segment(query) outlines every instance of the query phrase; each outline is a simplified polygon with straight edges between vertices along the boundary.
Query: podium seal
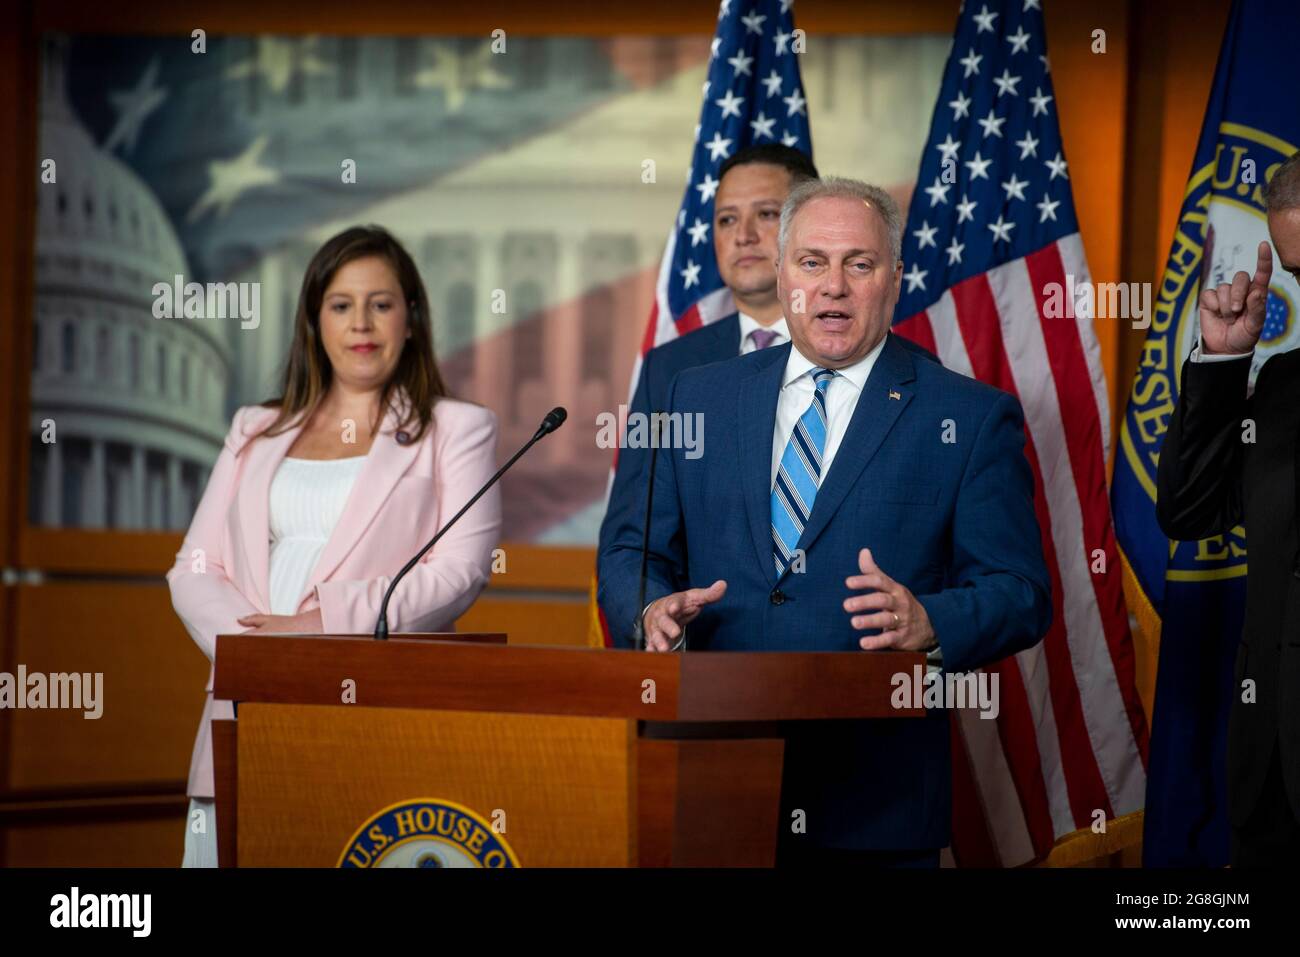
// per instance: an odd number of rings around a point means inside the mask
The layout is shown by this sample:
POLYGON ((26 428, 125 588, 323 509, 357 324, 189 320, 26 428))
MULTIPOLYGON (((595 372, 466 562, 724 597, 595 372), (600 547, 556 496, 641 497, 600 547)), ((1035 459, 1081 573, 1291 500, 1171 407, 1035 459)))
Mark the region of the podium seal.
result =
POLYGON ((407 867, 512 868, 521 866, 501 834, 494 832, 491 824, 467 807, 438 798, 418 798, 389 805, 366 820, 351 837, 341 853, 337 864, 339 868, 403 868, 407 867))

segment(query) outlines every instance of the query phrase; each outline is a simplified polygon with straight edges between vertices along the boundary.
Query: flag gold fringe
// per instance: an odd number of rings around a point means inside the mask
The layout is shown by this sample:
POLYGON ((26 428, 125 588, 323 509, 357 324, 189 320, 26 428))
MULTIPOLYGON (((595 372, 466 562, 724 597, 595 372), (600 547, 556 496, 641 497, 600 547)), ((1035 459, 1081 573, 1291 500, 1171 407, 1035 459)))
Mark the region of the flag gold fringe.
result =
POLYGON ((1083 828, 1065 835, 1056 842, 1051 852, 1045 860, 1036 866, 1043 867, 1063 867, 1108 866, 1102 859, 1122 851, 1139 846, 1142 840, 1144 812, 1140 810, 1106 822, 1106 830, 1102 833, 1095 833, 1089 828, 1083 828))
POLYGON ((600 618, 599 607, 597 601, 597 579, 594 573, 590 580, 589 593, 587 647, 600 648, 605 648, 604 634, 600 618))
POLYGON ((1135 617, 1142 639, 1158 651, 1162 625, 1161 619, 1146 595, 1122 547, 1117 546, 1121 561, 1123 576, 1123 585, 1128 606, 1135 617))
POLYGON ((1123 549, 1117 545, 1122 567, 1122 582, 1127 606, 1135 622, 1133 639, 1139 695, 1145 710, 1149 729, 1152 721, 1157 668, 1162 632, 1162 620, 1145 593, 1123 549))

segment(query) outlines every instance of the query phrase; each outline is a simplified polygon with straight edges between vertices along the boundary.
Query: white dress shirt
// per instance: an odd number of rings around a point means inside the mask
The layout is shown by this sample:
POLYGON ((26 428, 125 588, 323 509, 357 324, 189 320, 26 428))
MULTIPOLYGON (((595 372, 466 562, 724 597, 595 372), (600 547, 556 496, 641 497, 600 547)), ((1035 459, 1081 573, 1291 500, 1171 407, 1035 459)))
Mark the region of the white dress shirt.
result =
POLYGON ((744 355, 757 350, 757 345, 749 336, 754 330, 764 329, 777 333, 769 348, 779 347, 789 341, 790 337, 786 321, 783 316, 770 326, 764 326, 756 320, 743 312, 738 313, 740 332, 740 354, 744 355))
MULTIPOLYGON (((865 383, 887 340, 887 335, 864 357, 853 365, 840 370, 828 385, 826 394, 827 426, 826 445, 822 452, 821 476, 828 474, 838 448, 844 437, 865 383)), ((797 423, 812 403, 815 387, 811 370, 821 367, 802 355, 797 348, 792 348, 787 361, 777 405, 776 423, 773 439, 769 488, 774 485, 782 456, 797 423)))
MULTIPOLYGON (((829 473, 836 453, 845 435, 866 382, 887 340, 887 335, 865 356, 853 365, 839 370, 828 385, 826 394, 827 428, 826 444, 822 454, 821 476, 824 480, 829 473)), ((802 355, 797 348, 792 348, 786 364, 778 400, 771 461, 770 485, 774 485, 782 456, 797 423, 812 403, 815 386, 811 371, 821 367, 802 355)), ((942 649, 936 646, 927 652, 927 673, 939 672, 942 662, 942 649)))

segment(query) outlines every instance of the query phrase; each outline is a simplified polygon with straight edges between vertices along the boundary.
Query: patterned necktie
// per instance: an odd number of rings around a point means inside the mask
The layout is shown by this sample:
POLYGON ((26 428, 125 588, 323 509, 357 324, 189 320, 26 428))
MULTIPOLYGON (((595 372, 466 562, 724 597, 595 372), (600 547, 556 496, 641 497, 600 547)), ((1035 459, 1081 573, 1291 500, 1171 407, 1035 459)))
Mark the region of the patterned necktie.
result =
POLYGON ((762 350, 768 348, 778 336, 778 332, 774 330, 760 328, 753 330, 749 333, 749 337, 754 343, 757 350, 762 350))
POLYGON ((826 392, 830 382, 837 374, 834 370, 818 368, 812 370, 815 386, 813 400, 796 425, 783 452, 771 495, 771 519, 776 570, 779 577, 792 560, 797 543, 809 518, 820 482, 822 461, 828 429, 827 423, 826 392))

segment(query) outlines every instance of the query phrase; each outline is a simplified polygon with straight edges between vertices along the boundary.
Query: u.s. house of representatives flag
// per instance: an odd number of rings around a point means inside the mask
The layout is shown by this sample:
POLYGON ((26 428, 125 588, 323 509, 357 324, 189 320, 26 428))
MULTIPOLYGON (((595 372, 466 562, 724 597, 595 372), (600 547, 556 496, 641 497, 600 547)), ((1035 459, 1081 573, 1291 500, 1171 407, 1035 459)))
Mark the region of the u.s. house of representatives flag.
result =
MULTIPOLYGON (((721 0, 687 185, 677 217, 670 230, 657 281, 656 297, 630 382, 629 395, 635 390, 645 352, 736 311, 729 291, 723 284, 715 260, 712 235, 713 205, 722 163, 741 148, 764 143, 783 143, 812 156, 808 114, 799 67, 791 0, 721 0)), ((608 629, 594 600, 594 582, 589 644, 609 644, 608 629)))
MULTIPOLYGON (((1295 43, 1300 34, 1300 8, 1291 0, 1246 0, 1235 5, 1229 19, 1191 173, 1123 423, 1111 497, 1119 539, 1130 572, 1139 618, 1160 637, 1143 854, 1146 866, 1224 866, 1230 858, 1225 769, 1227 721, 1233 693, 1233 662, 1242 631, 1247 563, 1244 528, 1200 542, 1170 543, 1158 526, 1155 513, 1157 459, 1178 400, 1181 366, 1199 337, 1198 298, 1202 288, 1229 281, 1237 271, 1254 272, 1259 241, 1269 238, 1261 192, 1273 169, 1300 147, 1300 110, 1296 103, 1295 43)), ((1268 357, 1300 343, 1293 288, 1286 274, 1275 269, 1266 306, 1266 322, 1256 351, 1251 380, 1268 357)))
POLYGON ((959 865, 1016 865, 1044 856, 1061 835, 1140 810, 1144 795, 1147 730, 1134 679, 1134 659, 1105 481, 1109 413, 1099 351, 1090 316, 1056 310, 1061 294, 1091 281, 1073 208, 1069 170, 1062 147, 1041 11, 1036 0, 967 0, 959 19, 903 237, 904 281, 894 329, 937 353, 944 365, 1017 395, 1026 415, 1026 453, 1035 476, 1037 513, 1053 588, 1053 627, 1037 647, 987 668, 1000 674, 1001 710, 997 721, 979 720, 972 711, 954 716, 954 856, 959 865))

